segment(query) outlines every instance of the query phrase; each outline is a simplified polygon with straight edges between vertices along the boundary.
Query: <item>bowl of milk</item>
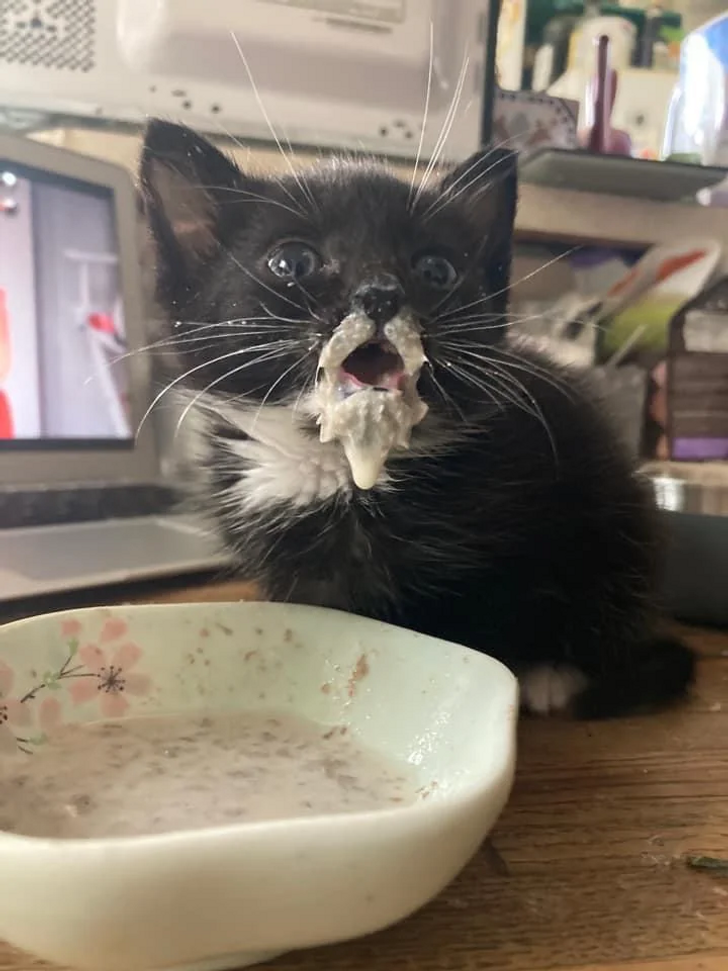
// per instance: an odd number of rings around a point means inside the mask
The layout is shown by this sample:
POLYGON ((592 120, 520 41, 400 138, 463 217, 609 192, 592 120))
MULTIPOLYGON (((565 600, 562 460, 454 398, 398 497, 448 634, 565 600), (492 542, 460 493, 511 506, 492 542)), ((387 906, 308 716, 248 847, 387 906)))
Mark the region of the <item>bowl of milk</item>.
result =
POLYGON ((498 661, 459 646, 338 611, 284 604, 239 603, 95 608, 36 617, 0 627, 0 867, 6 892, 0 895, 0 937, 46 960, 91 971, 144 971, 235 968, 260 963, 286 951, 350 939, 402 920, 437 895, 472 857, 506 803, 515 767, 516 679, 498 661))

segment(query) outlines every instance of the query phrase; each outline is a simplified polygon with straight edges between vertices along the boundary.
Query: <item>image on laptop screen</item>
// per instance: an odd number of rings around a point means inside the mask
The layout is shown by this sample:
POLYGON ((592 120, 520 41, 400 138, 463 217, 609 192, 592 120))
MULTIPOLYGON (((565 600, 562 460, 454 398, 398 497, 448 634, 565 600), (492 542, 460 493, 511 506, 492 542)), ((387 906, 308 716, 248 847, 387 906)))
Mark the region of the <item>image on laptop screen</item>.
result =
POLYGON ((113 192, 108 188, 0 160, 0 447, 29 449, 95 446, 133 448, 133 431, 129 414, 127 376, 122 362, 113 366, 126 352, 125 330, 113 192))

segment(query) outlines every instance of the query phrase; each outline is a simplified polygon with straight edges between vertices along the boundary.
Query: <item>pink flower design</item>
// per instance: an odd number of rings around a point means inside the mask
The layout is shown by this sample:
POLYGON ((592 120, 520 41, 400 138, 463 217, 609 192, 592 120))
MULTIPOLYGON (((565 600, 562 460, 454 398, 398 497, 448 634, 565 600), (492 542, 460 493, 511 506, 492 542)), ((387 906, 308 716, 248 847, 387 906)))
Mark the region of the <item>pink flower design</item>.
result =
POLYGON ((101 643, 107 643, 118 639, 125 636, 128 630, 128 626, 126 622, 120 618, 109 618, 104 624, 99 638, 101 643))
MULTIPOLYGON (((17 751, 19 739, 12 727, 24 730, 21 734, 27 734, 26 730, 33 725, 33 712, 29 697, 26 701, 8 697, 13 688, 15 677, 13 670, 4 662, 0 662, 0 750, 7 752, 17 751)), ((61 705, 56 698, 46 698, 38 708, 38 719, 40 727, 44 732, 53 730, 61 721, 61 705)))
MULTIPOLYGON (((69 690, 75 704, 81 704, 98 698, 101 712, 105 717, 113 718, 122 716, 130 706, 126 696, 143 696, 149 693, 152 682, 147 676, 130 671, 138 662, 142 655, 141 649, 133 642, 124 642, 111 650, 109 654, 97 645, 89 644, 79 649, 77 657, 89 673, 75 675, 69 690)), ((126 633, 127 625, 122 622, 107 621, 100 639, 108 640, 118 637, 126 633), (110 624, 117 624, 110 631, 110 624)))
POLYGON ((49 697, 43 700, 39 706, 38 713, 38 722, 40 727, 43 732, 51 732, 61 724, 62 720, 62 707, 57 698, 49 697))
POLYGON ((72 618, 62 620, 61 625, 61 631, 63 636, 68 639, 75 638, 81 633, 82 627, 81 623, 79 620, 72 618))

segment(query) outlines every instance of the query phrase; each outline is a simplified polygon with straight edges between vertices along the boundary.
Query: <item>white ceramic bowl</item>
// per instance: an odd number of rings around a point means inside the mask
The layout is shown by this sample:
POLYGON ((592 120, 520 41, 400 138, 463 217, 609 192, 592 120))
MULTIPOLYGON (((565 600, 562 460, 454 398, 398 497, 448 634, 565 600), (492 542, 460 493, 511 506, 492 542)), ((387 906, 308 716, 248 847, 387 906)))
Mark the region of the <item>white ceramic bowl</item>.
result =
MULTIPOLYGON (((347 614, 293 605, 245 604, 148 606, 85 610, 39 617, 0 627, 0 719, 0 749, 10 754, 19 734, 31 749, 59 723, 187 710, 258 709, 290 711, 325 724, 346 725, 369 746, 416 766, 424 790, 418 803, 368 812, 245 824, 151 836, 86 840, 41 839, 0 833, 0 937, 43 958, 94 971, 151 971, 170 968, 207 969, 241 967, 292 949, 339 941, 372 932, 407 916, 439 893, 470 859, 504 807, 514 770, 517 691, 515 678, 497 661, 457 646, 347 614), (107 664, 126 665, 124 693, 109 688, 103 668, 87 672, 98 691, 73 695, 66 673, 88 656, 87 644, 100 646, 107 664)), ((4 754, 1 759, 34 756, 4 754)))

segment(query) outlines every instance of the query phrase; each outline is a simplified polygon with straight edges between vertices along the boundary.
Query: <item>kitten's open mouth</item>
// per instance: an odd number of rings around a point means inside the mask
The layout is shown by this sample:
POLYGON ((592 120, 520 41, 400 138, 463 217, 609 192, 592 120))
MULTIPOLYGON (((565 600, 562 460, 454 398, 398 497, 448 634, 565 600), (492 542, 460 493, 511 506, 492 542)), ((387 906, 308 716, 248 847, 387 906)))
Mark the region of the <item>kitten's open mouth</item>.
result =
POLYGON ((411 313, 403 312, 385 324, 383 337, 377 337, 375 323, 365 315, 354 313, 344 318, 322 350, 319 359, 319 378, 316 391, 316 407, 321 442, 340 441, 349 462, 355 484, 362 489, 370 489, 376 483, 391 450, 409 448, 411 429, 422 420, 427 412, 427 405, 420 399, 417 388, 421 369, 426 360, 418 323, 411 313))
POLYGON ((346 357, 339 370, 339 382, 344 392, 352 393, 366 387, 387 391, 401 391, 405 378, 405 364, 397 350, 390 341, 370 341, 358 347, 346 357))

